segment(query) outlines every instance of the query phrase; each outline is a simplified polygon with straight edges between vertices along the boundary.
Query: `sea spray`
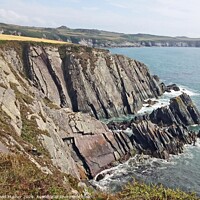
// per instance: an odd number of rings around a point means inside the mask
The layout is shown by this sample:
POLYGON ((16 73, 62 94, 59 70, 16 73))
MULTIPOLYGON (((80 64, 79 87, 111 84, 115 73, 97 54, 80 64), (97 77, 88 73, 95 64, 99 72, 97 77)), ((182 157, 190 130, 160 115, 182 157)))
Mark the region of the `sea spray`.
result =
POLYGON ((195 167, 194 158, 200 149, 200 141, 198 138, 196 145, 197 146, 187 145, 184 148, 184 153, 177 155, 170 155, 169 160, 165 160, 151 157, 146 155, 137 155, 130 159, 124 163, 109 169, 103 171, 98 174, 95 179, 90 183, 103 191, 111 192, 115 192, 119 191, 129 182, 134 178, 140 181, 143 181, 147 183, 151 183, 162 184, 167 187, 172 188, 180 188, 188 192, 195 191, 200 196, 200 180, 199 175, 200 171, 200 167, 197 168, 195 167), (100 174, 104 174, 104 178, 99 181, 95 180, 100 174), (190 177, 187 177, 187 174, 183 174, 186 170, 190 172, 190 177), (196 182, 192 182, 193 178, 197 178, 196 182))

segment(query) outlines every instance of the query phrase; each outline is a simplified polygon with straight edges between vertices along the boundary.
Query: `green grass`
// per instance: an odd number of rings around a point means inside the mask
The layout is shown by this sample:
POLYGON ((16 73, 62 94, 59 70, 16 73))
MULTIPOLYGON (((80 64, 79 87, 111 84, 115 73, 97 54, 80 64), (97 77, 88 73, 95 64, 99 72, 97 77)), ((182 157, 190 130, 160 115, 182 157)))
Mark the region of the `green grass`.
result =
MULTIPOLYGON (((47 131, 39 130, 35 119, 32 116, 30 120, 26 118, 26 116, 22 114, 22 128, 21 137, 27 142, 31 144, 37 149, 38 153, 49 157, 49 153, 48 152, 43 146, 39 140, 39 136, 43 134, 44 135, 49 135, 47 131)), ((28 110, 25 107, 21 109, 28 110)))
POLYGON ((105 199, 114 200, 200 200, 194 193, 186 193, 178 189, 173 190, 173 189, 164 188, 162 185, 148 185, 144 183, 140 183, 136 181, 132 181, 134 182, 130 183, 123 188, 121 192, 116 193, 112 195, 101 192, 94 192, 93 191, 91 200, 107 200, 105 199))
POLYGON ((10 35, 0 34, 0 40, 3 41, 24 41, 39 42, 45 43, 60 44, 67 44, 67 42, 60 41, 56 40, 42 39, 44 38, 28 37, 20 36, 10 35))
POLYGON ((199 199, 198 200, 200 199, 193 193, 188 194, 178 189, 173 190, 173 189, 164 188, 162 185, 149 185, 135 181, 134 182, 127 185, 119 195, 120 198, 124 199, 143 200, 195 200, 199 199))
MULTIPOLYGON (((59 171, 55 169, 54 174, 52 175, 48 175, 43 173, 31 162, 24 155, 8 154, 0 154, 0 188, 0 196, 7 195, 13 195, 20 196, 23 200, 23 196, 32 195, 35 200, 37 196, 50 195, 61 195, 68 196, 72 195, 70 192, 71 188, 75 188, 79 193, 81 195, 83 195, 83 189, 78 188, 78 180, 69 175, 64 174, 59 171)), ((161 185, 149 185, 135 181, 130 183, 120 192, 114 194, 110 194, 103 192, 97 191, 91 188, 87 188, 90 195, 89 199, 94 200, 200 200, 194 193, 186 193, 179 190, 174 190, 165 188, 161 185)), ((85 199, 84 197, 79 199, 85 199)))
POLYGON ((43 173, 31 162, 26 157, 22 155, 10 154, 0 154, 0 196, 7 195, 20 196, 22 200, 24 196, 29 195, 33 195, 35 200, 37 196, 48 195, 69 195, 71 188, 78 184, 73 177, 66 176, 58 171, 53 174, 55 175, 48 175, 43 173), (68 183, 64 182, 64 177, 68 179, 68 183))
POLYGON ((21 136, 23 140, 33 145, 41 155, 49 156, 49 154, 42 144, 39 140, 38 138, 41 134, 46 135, 48 135, 48 132, 39 129, 35 119, 36 118, 32 117, 29 119, 28 120, 28 115, 33 114, 29 107, 28 109, 28 104, 32 104, 33 100, 33 98, 29 95, 24 94, 20 92, 19 91, 17 88, 17 84, 13 83, 10 83, 11 88, 14 90, 16 97, 20 104, 20 110, 22 121, 22 125, 21 136))
MULTIPOLYGON (((33 27, 21 26, 2 24, 1 22, 0 26, 0 30, 3 29, 5 34, 10 34, 10 31, 15 31, 20 32, 22 36, 21 36, 16 40, 29 41, 33 40, 31 38, 34 40, 42 40, 42 42, 55 43, 53 42, 58 43, 60 39, 64 41, 68 41, 69 39, 74 43, 78 43, 82 38, 87 39, 92 39, 98 44, 99 43, 104 43, 107 41, 111 41, 117 43, 124 42, 122 41, 137 42, 142 42, 140 41, 147 42, 181 42, 199 42, 200 38, 177 37, 161 36, 146 34, 126 34, 106 31, 91 29, 81 29, 59 28, 53 28, 33 27), (47 41, 47 39, 51 40, 52 41, 47 41), (46 37, 46 39, 42 38, 46 37), (23 37, 26 36, 26 38, 23 37)), ((6 40, 7 39, 13 39, 13 36, 7 36, 6 40)))

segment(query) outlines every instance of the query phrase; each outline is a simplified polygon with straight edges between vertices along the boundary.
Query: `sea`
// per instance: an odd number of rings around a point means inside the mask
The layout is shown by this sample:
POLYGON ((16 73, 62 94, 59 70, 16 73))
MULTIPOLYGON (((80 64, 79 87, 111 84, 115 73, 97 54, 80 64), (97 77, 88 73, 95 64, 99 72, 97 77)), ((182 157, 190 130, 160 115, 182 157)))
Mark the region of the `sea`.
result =
MULTIPOLYGON (((112 168, 103 171, 102 174, 106 174, 102 180, 98 181, 94 178, 91 183, 103 191, 112 192, 120 191, 126 184, 134 179, 150 184, 161 184, 168 188, 179 189, 188 192, 194 192, 200 197, 200 140, 198 140, 195 146, 189 145, 185 145, 183 153, 178 155, 171 155, 169 160, 165 160, 149 157, 151 156, 137 155, 127 161, 112 168)), ((159 99, 157 104, 149 108, 144 104, 139 113, 151 112, 154 109, 169 104, 169 99, 179 95, 183 92, 189 94, 199 110, 200 110, 200 48, 162 47, 140 47, 138 48, 115 48, 109 49, 111 53, 124 55, 142 62, 147 65, 152 75, 155 74, 159 76, 162 82, 164 82, 166 85, 175 83, 179 86, 181 90, 177 92, 166 93, 161 97, 159 99)), ((119 121, 133 117, 134 116, 123 116, 119 118, 110 119, 114 121, 119 121)), ((200 126, 193 126, 191 129, 198 131, 200 126)))

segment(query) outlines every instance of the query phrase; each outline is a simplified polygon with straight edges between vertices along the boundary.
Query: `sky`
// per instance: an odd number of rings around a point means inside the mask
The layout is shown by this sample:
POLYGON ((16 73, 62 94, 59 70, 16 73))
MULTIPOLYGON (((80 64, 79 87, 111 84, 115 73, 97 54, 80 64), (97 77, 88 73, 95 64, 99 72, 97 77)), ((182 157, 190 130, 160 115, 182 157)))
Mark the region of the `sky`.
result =
POLYGON ((30 26, 51 27, 58 27, 62 25, 72 28, 84 28, 97 29, 125 33, 144 33, 169 36, 177 36, 200 37, 200 0, 0 0, 0 22, 5 23, 30 26))

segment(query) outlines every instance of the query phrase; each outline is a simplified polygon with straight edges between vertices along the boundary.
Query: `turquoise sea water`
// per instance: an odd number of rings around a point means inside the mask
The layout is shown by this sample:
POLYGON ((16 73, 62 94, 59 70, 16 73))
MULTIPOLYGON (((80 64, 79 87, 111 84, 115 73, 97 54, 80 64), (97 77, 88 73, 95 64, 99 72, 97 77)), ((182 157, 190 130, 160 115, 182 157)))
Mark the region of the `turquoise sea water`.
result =
MULTIPOLYGON (((184 153, 177 156, 171 156, 170 160, 168 161, 152 158, 144 159, 144 162, 138 164, 135 158, 130 159, 129 161, 111 170, 105 178, 99 182, 93 182, 98 186, 103 189, 112 191, 116 191, 127 182, 130 181, 133 176, 140 180, 150 183, 161 183, 167 187, 176 188, 180 188, 187 192, 194 191, 200 196, 200 141, 198 141, 196 146, 191 146, 189 145, 185 146, 184 153)), ((158 47, 152 48, 145 47, 147 48, 118 48, 110 49, 111 53, 121 54, 140 61, 144 63, 149 67, 151 74, 155 74, 159 76, 161 80, 167 84, 174 83, 178 85, 191 96, 196 105, 200 110, 200 48, 168 48, 166 47, 162 48, 158 47)), ((161 98, 162 102, 170 98, 170 94, 161 98)))

